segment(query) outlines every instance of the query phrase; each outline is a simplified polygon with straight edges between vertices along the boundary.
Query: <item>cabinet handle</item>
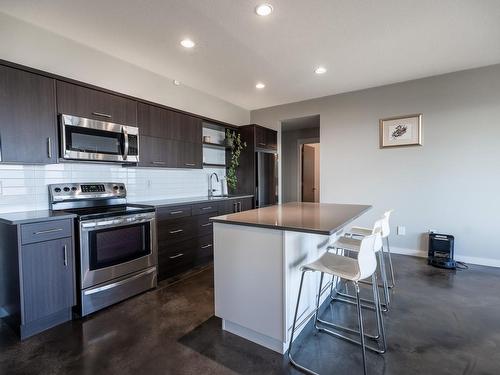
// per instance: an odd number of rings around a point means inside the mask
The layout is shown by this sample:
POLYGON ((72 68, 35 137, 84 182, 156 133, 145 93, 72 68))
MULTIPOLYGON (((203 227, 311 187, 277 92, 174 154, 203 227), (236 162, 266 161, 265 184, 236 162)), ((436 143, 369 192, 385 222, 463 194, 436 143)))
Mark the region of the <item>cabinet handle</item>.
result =
POLYGON ((58 232, 64 230, 61 228, 56 228, 52 229, 39 231, 33 233, 34 235, 38 235, 51 233, 58 232))
POLYGON ((112 118, 112 116, 108 114, 104 113, 96 112, 92 112, 92 114, 98 116, 108 118, 112 118))
POLYGON ((242 211, 241 206, 241 202, 236 203, 238 204, 238 212, 241 212, 242 211))
POLYGON ((237 203, 235 203, 237 202, 233 203, 233 213, 236 213, 237 211, 237 203))
POLYGON ((212 244, 209 244, 202 246, 201 249, 204 249, 212 247, 212 244))
POLYGON ((50 160, 52 157, 52 146, 51 137, 48 137, 47 140, 47 155, 50 160))
POLYGON ((163 161, 153 161, 152 164, 157 165, 164 165, 167 163, 163 161))
POLYGON ((212 225, 212 223, 205 223, 207 224, 203 224, 200 226, 205 227, 212 225))
POLYGON ((179 253, 179 254, 172 256, 168 257, 171 259, 174 259, 180 257, 181 257, 185 254, 181 253, 179 253))
POLYGON ((183 213, 183 211, 181 210, 177 211, 174 211, 170 212, 170 215, 173 215, 183 213))
POLYGON ((266 143, 259 143, 259 145, 264 146, 266 146, 266 143))
POLYGON ((178 233, 183 232, 183 229, 177 229, 179 230, 174 230, 169 232, 170 234, 174 234, 178 233))
POLYGON ((212 206, 206 206, 208 207, 203 207, 202 210, 205 210, 212 209, 212 206))
POLYGON ((185 163, 185 166, 194 166, 197 164, 193 163, 185 163))
POLYGON ((65 245, 63 246, 64 254, 64 266, 67 266, 68 265, 67 250, 67 246, 65 245))

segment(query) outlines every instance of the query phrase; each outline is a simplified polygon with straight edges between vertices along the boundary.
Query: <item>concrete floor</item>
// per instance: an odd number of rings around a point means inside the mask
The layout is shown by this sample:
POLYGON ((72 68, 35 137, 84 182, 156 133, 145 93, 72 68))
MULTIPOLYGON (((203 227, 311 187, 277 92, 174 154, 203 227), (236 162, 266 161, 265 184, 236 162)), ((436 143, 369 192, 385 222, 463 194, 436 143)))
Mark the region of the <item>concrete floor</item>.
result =
MULTIPOLYGON (((89 318, 67 323, 21 342, 4 323, 0 323, 0 374, 262 374, 299 374, 282 356, 221 330, 221 321, 213 315, 213 269, 208 269, 196 275, 172 285, 164 286, 97 313, 89 318)), ((389 350, 384 356, 368 353, 369 374, 500 374, 500 269, 472 266, 470 270, 456 272, 436 269, 426 265, 423 259, 401 256, 393 256, 399 283, 393 293, 393 305, 386 317, 389 350)), ((358 347, 312 330, 309 335, 300 337, 295 349, 296 358, 322 374, 362 374, 360 351, 358 347)), ((330 319, 332 315, 348 324, 355 324, 355 310, 343 304, 324 312, 323 316, 330 319)), ((365 315, 368 325, 372 320, 367 310, 365 315)))

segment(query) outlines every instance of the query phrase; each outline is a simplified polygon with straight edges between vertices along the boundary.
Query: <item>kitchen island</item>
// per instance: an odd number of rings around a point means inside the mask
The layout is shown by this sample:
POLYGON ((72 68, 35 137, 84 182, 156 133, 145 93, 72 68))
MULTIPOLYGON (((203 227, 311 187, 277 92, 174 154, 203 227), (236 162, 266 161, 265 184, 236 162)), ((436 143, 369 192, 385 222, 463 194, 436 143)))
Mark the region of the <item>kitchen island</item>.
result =
MULTIPOLYGON (((369 205, 358 205, 292 202, 212 218, 214 235, 215 315, 222 318, 223 329, 280 353, 285 353, 288 346, 297 294, 300 280, 300 266, 316 259, 326 251, 327 247, 348 224, 370 209, 369 205)), ((298 321, 302 321, 313 314, 319 282, 319 274, 311 274, 306 276, 299 310, 298 321)), ((325 292, 323 300, 328 296, 325 292)))

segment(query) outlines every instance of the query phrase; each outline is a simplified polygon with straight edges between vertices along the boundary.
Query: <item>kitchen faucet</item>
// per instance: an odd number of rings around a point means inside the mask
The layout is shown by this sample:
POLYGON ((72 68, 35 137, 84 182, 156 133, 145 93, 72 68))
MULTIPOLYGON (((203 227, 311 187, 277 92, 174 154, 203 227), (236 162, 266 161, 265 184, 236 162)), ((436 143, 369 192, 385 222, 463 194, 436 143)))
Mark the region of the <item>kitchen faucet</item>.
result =
POLYGON ((213 172, 215 173, 210 174, 208 180, 208 198, 213 197, 213 193, 218 189, 214 189, 213 186, 212 181, 212 177, 215 175, 217 182, 219 182, 219 178, 217 174, 217 173, 213 172))

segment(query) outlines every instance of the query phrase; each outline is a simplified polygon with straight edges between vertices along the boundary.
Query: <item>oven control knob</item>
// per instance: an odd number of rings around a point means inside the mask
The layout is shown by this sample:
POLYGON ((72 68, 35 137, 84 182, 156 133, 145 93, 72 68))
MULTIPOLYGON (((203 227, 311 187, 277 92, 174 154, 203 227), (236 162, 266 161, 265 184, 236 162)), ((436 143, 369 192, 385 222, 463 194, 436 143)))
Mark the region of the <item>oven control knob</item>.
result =
POLYGON ((64 187, 64 189, 62 189, 66 192, 70 191, 70 188, 68 187, 64 187))
POLYGON ((77 188, 76 187, 72 187, 71 190, 73 191, 77 191, 77 188))
POLYGON ((113 186, 114 191, 115 190, 118 190, 118 186, 114 185, 116 186, 113 186))
POLYGON ((57 187, 53 190, 57 193, 61 192, 61 188, 57 187))
POLYGON ((119 188, 120 190, 124 190, 124 186, 122 184, 119 188))

